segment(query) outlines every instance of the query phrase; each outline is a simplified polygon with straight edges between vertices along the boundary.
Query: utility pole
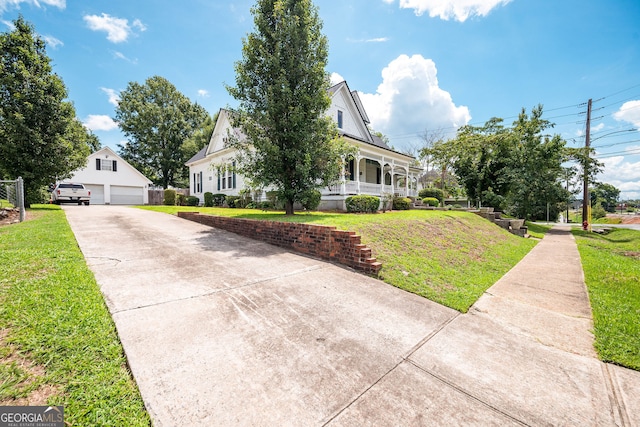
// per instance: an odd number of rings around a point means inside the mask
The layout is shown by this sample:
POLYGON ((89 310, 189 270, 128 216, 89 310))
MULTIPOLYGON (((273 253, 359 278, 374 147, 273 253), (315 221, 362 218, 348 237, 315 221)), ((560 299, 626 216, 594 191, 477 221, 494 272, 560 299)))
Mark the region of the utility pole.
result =
POLYGON ((583 169, 583 179, 584 179, 582 216, 583 222, 583 228, 586 232, 590 227, 589 220, 589 209, 590 203, 588 175, 588 171, 590 156, 590 125, 592 105, 592 99, 589 99, 587 106, 586 132, 585 139, 585 155, 583 169))

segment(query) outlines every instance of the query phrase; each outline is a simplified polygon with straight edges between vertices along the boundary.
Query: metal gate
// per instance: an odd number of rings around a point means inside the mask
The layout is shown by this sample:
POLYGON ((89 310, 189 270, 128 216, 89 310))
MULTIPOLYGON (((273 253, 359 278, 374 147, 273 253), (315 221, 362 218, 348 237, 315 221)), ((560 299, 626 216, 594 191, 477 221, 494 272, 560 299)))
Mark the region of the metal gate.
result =
POLYGON ((17 180, 0 180, 0 209, 19 209, 19 218, 21 222, 25 219, 24 189, 23 179, 19 176, 17 180))

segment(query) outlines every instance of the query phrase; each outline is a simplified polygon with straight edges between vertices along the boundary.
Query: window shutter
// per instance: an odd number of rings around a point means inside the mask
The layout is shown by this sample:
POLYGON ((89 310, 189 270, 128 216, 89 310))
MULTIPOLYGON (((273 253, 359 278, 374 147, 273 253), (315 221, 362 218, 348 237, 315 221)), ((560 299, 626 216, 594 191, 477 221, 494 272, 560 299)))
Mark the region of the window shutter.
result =
POLYGON ((96 159, 96 170, 101 170, 101 159, 97 158, 96 159))
POLYGON ((115 160, 113 160, 113 164, 112 169, 113 172, 117 172, 117 161, 115 160))
POLYGON ((221 176, 220 171, 218 171, 217 180, 217 191, 219 192, 221 189, 221 176))

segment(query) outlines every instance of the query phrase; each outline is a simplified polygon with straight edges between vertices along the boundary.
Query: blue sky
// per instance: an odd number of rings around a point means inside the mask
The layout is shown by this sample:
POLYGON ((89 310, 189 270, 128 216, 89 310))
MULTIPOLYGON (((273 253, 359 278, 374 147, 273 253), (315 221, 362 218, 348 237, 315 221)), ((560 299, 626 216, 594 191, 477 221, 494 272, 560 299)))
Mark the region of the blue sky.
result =
MULTIPOLYGON (((593 99, 592 143, 606 169, 599 179, 623 190, 622 198, 640 198, 640 1, 629 0, 316 0, 330 48, 328 70, 336 80, 344 78, 351 89, 359 91, 373 128, 386 134, 395 148, 402 149, 418 146, 425 130, 439 130, 452 135, 460 124, 482 124, 491 117, 502 117, 509 125, 521 110, 543 103, 546 118, 557 124, 553 132, 561 134, 572 146, 584 145, 586 100, 593 99)), ((234 62, 241 58, 241 38, 254 29, 250 9, 255 1, 163 0, 96 0, 88 2, 57 0, 0 0, 0 31, 9 31, 11 22, 21 13, 48 42, 48 55, 53 59, 54 71, 63 78, 80 119, 100 137, 102 144, 114 147, 125 140, 112 119, 118 94, 131 81, 143 82, 156 74, 169 80, 185 95, 202 105, 212 114, 222 107, 237 105, 224 88, 225 83, 234 85, 234 62)))

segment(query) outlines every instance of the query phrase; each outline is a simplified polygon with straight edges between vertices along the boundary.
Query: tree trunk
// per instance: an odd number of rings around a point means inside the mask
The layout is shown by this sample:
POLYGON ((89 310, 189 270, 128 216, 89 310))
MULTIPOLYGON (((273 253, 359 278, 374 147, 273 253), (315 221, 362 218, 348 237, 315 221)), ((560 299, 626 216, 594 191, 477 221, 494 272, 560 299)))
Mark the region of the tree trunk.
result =
POLYGON ((290 215, 294 215, 294 204, 293 200, 286 200, 285 203, 285 215, 290 216, 290 215))

